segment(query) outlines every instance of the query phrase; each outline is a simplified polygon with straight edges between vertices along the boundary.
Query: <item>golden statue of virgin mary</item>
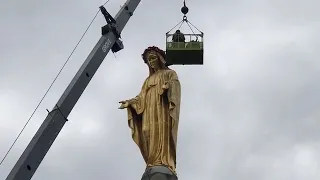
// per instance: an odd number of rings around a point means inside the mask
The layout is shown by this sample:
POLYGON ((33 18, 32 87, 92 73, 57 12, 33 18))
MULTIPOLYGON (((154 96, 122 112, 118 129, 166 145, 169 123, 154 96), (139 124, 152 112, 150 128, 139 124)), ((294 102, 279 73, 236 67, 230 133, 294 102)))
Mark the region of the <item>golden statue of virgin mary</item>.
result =
POLYGON ((178 127, 179 121, 180 105, 181 89, 178 77, 175 71, 166 67, 165 52, 154 46, 153 46, 146 49, 142 55, 144 62, 148 65, 149 71, 149 75, 143 83, 140 93, 134 98, 124 101, 120 101, 121 105, 119 109, 127 108, 128 116, 128 124, 132 131, 132 138, 139 148, 146 163, 146 167, 160 166, 164 166, 170 169, 176 175, 176 159, 177 137, 178 127))

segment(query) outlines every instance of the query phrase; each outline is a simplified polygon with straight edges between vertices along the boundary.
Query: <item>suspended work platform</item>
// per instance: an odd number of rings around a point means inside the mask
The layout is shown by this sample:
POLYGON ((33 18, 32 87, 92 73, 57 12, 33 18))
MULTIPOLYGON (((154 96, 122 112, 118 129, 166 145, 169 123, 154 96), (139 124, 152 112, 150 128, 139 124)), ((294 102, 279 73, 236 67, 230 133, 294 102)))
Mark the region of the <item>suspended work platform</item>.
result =
POLYGON ((167 65, 203 65, 203 41, 204 33, 196 27, 188 20, 186 15, 189 10, 184 1, 184 5, 181 9, 183 16, 182 21, 181 21, 169 31, 166 34, 166 59, 167 65), (185 21, 187 25, 188 25, 192 33, 187 33, 185 34, 179 30, 185 21), (169 33, 174 29, 179 26, 175 33, 169 33), (200 33, 195 33, 191 26, 192 26, 200 33))
POLYGON ((185 42, 175 42, 172 40, 174 34, 171 34, 167 33, 166 36, 166 60, 169 66, 170 65, 202 65, 203 63, 203 33, 199 34, 184 34, 185 40, 185 42))

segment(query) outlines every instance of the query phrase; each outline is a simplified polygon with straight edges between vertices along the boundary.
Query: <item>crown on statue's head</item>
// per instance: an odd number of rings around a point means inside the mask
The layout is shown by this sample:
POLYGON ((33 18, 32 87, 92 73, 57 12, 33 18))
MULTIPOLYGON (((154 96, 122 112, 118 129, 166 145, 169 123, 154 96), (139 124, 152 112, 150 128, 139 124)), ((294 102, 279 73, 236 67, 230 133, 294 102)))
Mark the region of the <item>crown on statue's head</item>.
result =
POLYGON ((164 51, 159 48, 155 46, 151 46, 146 49, 144 51, 142 55, 142 57, 145 63, 149 62, 148 61, 147 57, 148 55, 148 53, 152 52, 152 51, 157 53, 159 55, 163 57, 159 57, 164 60, 167 58, 165 58, 166 56, 165 51, 164 51))

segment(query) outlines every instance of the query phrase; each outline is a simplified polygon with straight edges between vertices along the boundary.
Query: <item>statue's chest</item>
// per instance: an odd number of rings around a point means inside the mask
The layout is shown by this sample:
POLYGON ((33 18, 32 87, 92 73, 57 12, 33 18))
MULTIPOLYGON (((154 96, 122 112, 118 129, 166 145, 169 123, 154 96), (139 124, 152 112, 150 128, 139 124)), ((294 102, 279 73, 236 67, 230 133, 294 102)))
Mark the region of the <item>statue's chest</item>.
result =
POLYGON ((162 76, 164 76, 160 73, 156 74, 155 74, 149 77, 147 81, 147 88, 149 89, 153 87, 156 87, 162 84, 163 79, 162 76))

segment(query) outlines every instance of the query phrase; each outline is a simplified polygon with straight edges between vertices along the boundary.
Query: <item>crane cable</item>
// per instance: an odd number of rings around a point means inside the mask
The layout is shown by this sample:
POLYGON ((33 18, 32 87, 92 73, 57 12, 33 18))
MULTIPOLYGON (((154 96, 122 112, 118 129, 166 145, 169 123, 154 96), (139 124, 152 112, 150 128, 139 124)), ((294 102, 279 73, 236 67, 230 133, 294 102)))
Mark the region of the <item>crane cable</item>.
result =
MULTIPOLYGON (((99 9, 90 23, 81 37, 74 48, 61 68, 51 84, 38 104, 25 124, 12 144, 8 150, 5 155, 2 159, 0 163, 0 167, 1 166, 11 150, 23 132, 33 116, 39 107, 46 96, 57 79, 64 68, 65 66, 68 62, 75 51, 85 35, 91 26, 93 22, 96 18, 98 14, 100 11, 100 9, 99 9)), ((110 0, 107 0, 102 6, 106 5, 110 0)))
MULTIPOLYGON (((178 29, 180 29, 184 22, 186 22, 186 23, 192 32, 193 34, 194 35, 198 37, 197 33, 196 35, 195 33, 191 26, 192 26, 198 31, 202 34, 204 33, 201 31, 194 25, 188 20, 186 14, 185 14, 184 13, 183 19, 177 24, 167 32, 167 34, 169 33, 179 25, 180 25, 178 29)), ((185 8, 186 6, 187 8, 185 0, 183 0, 183 4, 185 8)), ((187 13, 189 11, 185 12, 187 13)))

